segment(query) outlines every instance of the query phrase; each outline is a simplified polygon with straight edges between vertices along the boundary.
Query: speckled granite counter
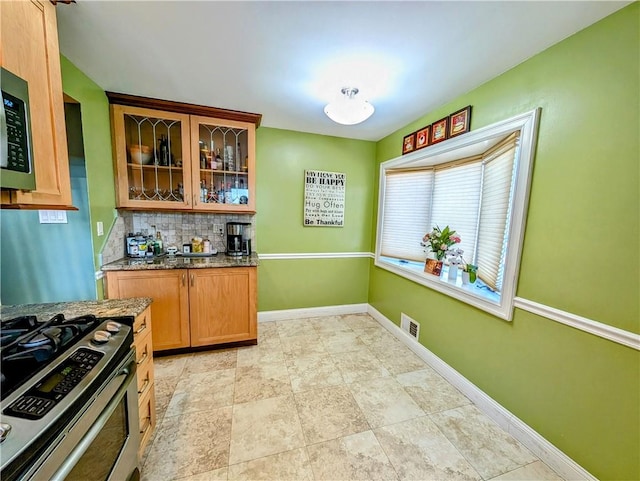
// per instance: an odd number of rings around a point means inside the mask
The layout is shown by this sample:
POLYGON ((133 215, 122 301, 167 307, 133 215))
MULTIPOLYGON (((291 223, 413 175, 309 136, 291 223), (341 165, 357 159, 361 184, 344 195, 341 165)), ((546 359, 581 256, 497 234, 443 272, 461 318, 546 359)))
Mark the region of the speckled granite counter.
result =
POLYGON ((24 315, 36 315, 39 321, 44 321, 49 319, 58 313, 62 313, 67 319, 83 315, 92 314, 97 317, 118 316, 136 316, 143 312, 152 302, 151 298, 143 297, 145 298, 115 299, 100 301, 85 301, 52 303, 17 305, 9 305, 0 307, 0 317, 3 319, 9 319, 24 315))
POLYGON ((249 256, 228 256, 222 253, 209 257, 197 257, 165 256, 147 259, 143 258, 138 259, 134 258, 124 258, 102 266, 102 271, 135 270, 146 270, 163 269, 208 268, 243 267, 254 267, 259 265, 258 254, 254 252, 249 256))

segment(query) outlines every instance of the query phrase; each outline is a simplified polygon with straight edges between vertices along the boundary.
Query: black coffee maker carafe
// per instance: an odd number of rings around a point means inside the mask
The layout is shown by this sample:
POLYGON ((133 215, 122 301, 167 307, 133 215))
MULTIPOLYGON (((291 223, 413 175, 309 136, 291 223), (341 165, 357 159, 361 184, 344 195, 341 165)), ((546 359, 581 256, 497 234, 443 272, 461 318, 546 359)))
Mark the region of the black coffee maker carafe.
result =
POLYGON ((227 249, 226 251, 227 255, 235 256, 250 255, 250 250, 249 229, 250 223, 229 222, 226 224, 227 236, 227 249), (247 246, 249 250, 249 253, 247 254, 247 246))

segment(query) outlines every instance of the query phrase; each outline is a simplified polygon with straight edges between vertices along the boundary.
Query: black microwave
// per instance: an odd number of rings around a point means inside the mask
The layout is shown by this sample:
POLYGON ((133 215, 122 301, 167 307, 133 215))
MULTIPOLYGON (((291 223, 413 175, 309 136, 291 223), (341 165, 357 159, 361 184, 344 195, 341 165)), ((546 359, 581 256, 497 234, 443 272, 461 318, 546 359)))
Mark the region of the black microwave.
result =
POLYGON ((35 176, 33 166, 33 155, 29 103, 28 82, 2 67, 0 77, 0 86, 2 101, 0 112, 0 187, 8 189, 16 189, 31 190, 35 189, 35 176))

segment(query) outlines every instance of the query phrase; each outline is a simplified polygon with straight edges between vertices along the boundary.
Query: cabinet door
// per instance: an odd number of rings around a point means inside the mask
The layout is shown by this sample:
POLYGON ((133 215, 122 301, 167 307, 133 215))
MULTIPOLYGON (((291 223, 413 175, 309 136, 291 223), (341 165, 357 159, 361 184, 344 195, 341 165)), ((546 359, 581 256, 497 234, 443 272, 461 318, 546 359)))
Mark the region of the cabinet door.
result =
POLYGON ((189 142, 189 123, 187 115, 135 107, 112 105, 112 129, 115 157, 117 202, 119 207, 147 209, 191 209, 191 170, 189 142))
POLYGON ((256 287, 256 267, 242 268, 189 269, 190 284, 191 346, 200 346, 247 340, 253 340, 257 338, 256 287))
POLYGON ((72 208, 68 153, 67 149, 57 27, 55 7, 48 1, 32 1, 0 2, 1 35, 0 48, 0 55, 2 66, 28 82, 32 134, 33 160, 36 184, 36 191, 13 191, 2 196, 2 202, 27 206, 47 206, 59 208, 72 208))
POLYGON ((114 298, 151 297, 154 301, 151 305, 151 316, 153 320, 152 341, 154 352, 170 349, 186 347, 190 346, 189 331, 189 311, 187 279, 187 270, 178 269, 176 270, 127 271, 111 271, 106 273, 107 287, 107 298, 114 298))
POLYGON ((255 123, 217 119, 193 115, 191 119, 191 151, 193 174, 192 179, 193 201, 194 209, 204 211, 255 213, 255 123))

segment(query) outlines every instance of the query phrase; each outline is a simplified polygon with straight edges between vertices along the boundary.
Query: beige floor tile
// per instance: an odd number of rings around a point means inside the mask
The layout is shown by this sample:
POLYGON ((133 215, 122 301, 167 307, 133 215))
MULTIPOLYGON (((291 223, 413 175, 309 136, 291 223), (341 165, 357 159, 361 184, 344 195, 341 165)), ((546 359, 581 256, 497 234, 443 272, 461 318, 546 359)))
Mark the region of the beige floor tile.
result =
POLYGON ((271 343, 267 344, 264 343, 253 346, 239 347, 237 354, 237 368, 258 366, 267 363, 284 362, 284 355, 278 338, 277 345, 271 343))
POLYGON ((292 391, 291 383, 287 368, 284 362, 269 362, 257 366, 243 367, 238 367, 236 371, 234 401, 236 403, 241 403, 279 396, 286 394, 290 394, 292 391))
POLYGON ((225 407, 215 410, 194 412, 172 417, 165 416, 162 425, 158 428, 158 432, 142 470, 142 477, 143 481, 175 479, 214 470, 228 465, 231 428, 232 407, 225 407))
POLYGON ((436 425, 427 416, 380 428, 374 430, 376 437, 387 454, 398 475, 401 480, 481 480, 480 476, 466 460, 440 431, 436 425))
POLYGON ((433 413, 471 404, 470 400, 432 369, 429 366, 417 371, 400 374, 394 377, 403 386, 405 390, 422 409, 427 413, 433 413))
POLYGON ((407 347, 398 347, 390 349, 386 349, 380 344, 369 346, 370 351, 374 354, 391 374, 399 374, 424 369, 427 365, 407 347))
POLYGON ((303 392, 294 395, 303 431, 307 444, 312 444, 325 441, 368 430, 369 426, 365 417, 346 385, 303 392))
POLYGON ((276 321, 277 331, 282 340, 282 338, 306 335, 311 335, 315 334, 312 323, 307 319, 298 319, 292 320, 276 321))
POLYGON ((430 415, 431 419, 435 422, 443 433, 469 461, 484 478, 491 478, 538 460, 531 452, 482 413, 474 405, 469 405, 430 415))
POLYGON ((291 359, 286 362, 292 388, 294 392, 298 392, 313 389, 335 385, 344 383, 342 377, 331 356, 327 355, 316 355, 312 356, 291 359))
POLYGON ((221 370, 183 375, 176 387, 166 412, 165 416, 173 416, 196 411, 204 411, 226 406, 233 405, 234 395, 235 369, 221 370))
POLYGON ((347 332, 352 331, 350 327, 338 316, 328 316, 324 317, 321 317, 309 319, 310 324, 312 325, 316 332, 320 334, 327 333, 331 334, 339 332, 347 332))
POLYGON ((154 357, 154 373, 155 377, 165 378, 170 377, 180 377, 185 367, 187 360, 194 354, 185 354, 183 355, 154 357))
POLYGON ((187 374, 205 372, 217 370, 232 369, 236 367, 237 361, 237 349, 226 349, 222 350, 216 350, 197 353, 187 360, 183 374, 187 374))
POLYGON ((304 447, 304 439, 301 426, 292 395, 288 395, 234 405, 229 461, 230 465, 236 464, 294 449, 304 447))
POLYGON ((313 476, 305 447, 281 453, 230 466, 228 476, 228 481, 243 481, 260 480, 271 481, 275 480, 282 481, 313 481, 313 476))
POLYGON ((371 430, 360 433, 321 443, 308 446, 307 448, 314 475, 316 481, 378 480, 387 481, 398 479, 395 470, 371 430))
POLYGON ((349 385, 350 390, 365 416, 369 424, 373 428, 396 423, 421 416, 425 414, 404 390, 396 380, 390 377, 387 377, 358 382, 349 385))
POLYGON ((550 468, 541 461, 536 461, 536 462, 529 464, 491 479, 491 481, 562 481, 562 478, 550 468))
POLYGON ((346 325, 355 330, 371 328, 383 328, 377 321, 367 314, 350 314, 340 316, 341 319, 346 325))
POLYGON ((363 343, 369 346, 378 346, 383 349, 385 348, 389 350, 394 349, 398 349, 405 346, 399 340, 388 331, 379 325, 378 327, 362 329, 358 331, 359 337, 363 343))
POLYGON ((318 334, 318 338, 323 345, 326 351, 330 353, 335 353, 348 352, 368 348, 366 344, 361 341, 357 333, 351 330, 347 331, 325 332, 318 334))
POLYGON ((355 351, 332 354, 335 363, 342 375, 345 382, 346 383, 376 378, 390 375, 388 371, 372 353, 367 349, 361 349, 355 351))
POLYGON ((290 359, 319 354, 326 354, 327 352, 315 332, 311 329, 311 334, 285 337, 281 337, 281 345, 286 359, 290 359))
POLYGON ((156 416, 158 425, 161 422, 175 390, 176 385, 180 379, 179 377, 167 377, 155 375, 154 387, 155 391, 156 409, 156 416))
MULTIPOLYGON (((177 478, 179 479, 175 481, 227 481, 228 468, 226 467, 213 470, 182 478, 177 478)), ((157 481, 167 481, 169 480, 163 479, 157 481)))

